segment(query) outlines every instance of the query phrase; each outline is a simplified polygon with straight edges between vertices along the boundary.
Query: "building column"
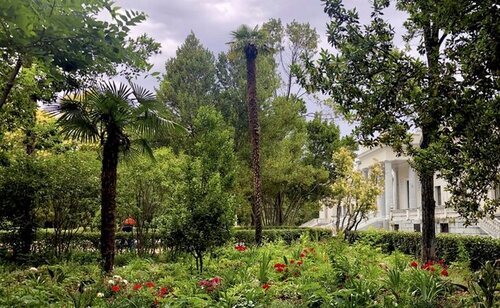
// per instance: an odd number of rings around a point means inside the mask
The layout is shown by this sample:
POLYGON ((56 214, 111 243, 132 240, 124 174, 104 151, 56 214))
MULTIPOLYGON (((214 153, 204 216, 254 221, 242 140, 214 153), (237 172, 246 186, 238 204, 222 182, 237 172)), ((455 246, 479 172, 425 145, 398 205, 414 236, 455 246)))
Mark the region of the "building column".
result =
POLYGON ((410 165, 409 168, 409 208, 415 208, 417 207, 416 200, 416 174, 414 170, 410 165))
POLYGON ((382 214, 381 216, 388 219, 390 210, 393 205, 393 177, 392 162, 390 161, 385 161, 384 166, 384 204, 381 210, 382 214))

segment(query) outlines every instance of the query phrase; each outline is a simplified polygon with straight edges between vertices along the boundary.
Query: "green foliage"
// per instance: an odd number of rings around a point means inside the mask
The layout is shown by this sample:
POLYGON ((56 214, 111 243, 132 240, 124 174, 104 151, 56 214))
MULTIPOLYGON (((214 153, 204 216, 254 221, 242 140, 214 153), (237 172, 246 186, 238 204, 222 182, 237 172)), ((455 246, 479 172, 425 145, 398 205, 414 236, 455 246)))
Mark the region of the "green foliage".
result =
POLYGON ((8 167, 0 168, 0 213, 2 213, 0 220, 2 229, 7 230, 12 232, 14 236, 10 243, 15 255, 22 253, 27 255, 31 250, 31 246, 35 237, 36 227, 37 223, 36 218, 36 212, 40 204, 41 193, 45 185, 45 180, 47 177, 47 170, 40 167, 40 165, 33 157, 23 157, 18 160, 13 162, 8 167))
MULTIPOLYGON (((212 53, 208 50, 204 48, 196 36, 191 32, 187 37, 185 41, 178 49, 175 57, 168 60, 165 65, 165 71, 157 94, 160 101, 164 102, 172 115, 173 119, 187 128, 192 129, 198 109, 202 106, 214 106, 216 80, 215 59, 212 53)), ((177 147, 176 141, 171 144, 177 147)))
MULTIPOLYGON (((408 18, 404 23, 407 33, 404 38, 407 43, 418 41, 416 49, 422 57, 415 57, 409 47, 404 51, 395 44, 395 30, 384 17, 384 11, 389 5, 390 1, 374 1, 370 22, 362 25, 356 9, 347 9, 342 0, 324 0, 325 11, 331 18, 327 33, 329 41, 338 53, 323 52, 316 62, 309 58, 304 68, 296 66, 295 71, 304 86, 310 91, 320 91, 331 96, 344 114, 357 122, 356 134, 365 145, 374 146, 383 144, 391 146, 398 152, 404 152, 413 158, 414 167, 421 177, 431 180, 431 175, 438 171, 450 184, 448 188, 453 194, 450 202, 469 223, 486 216, 493 216, 499 201, 488 197, 488 190, 499 184, 498 173, 500 146, 498 103, 498 58, 491 45, 483 43, 498 36, 498 8, 490 1, 485 1, 478 5, 473 1, 396 1, 397 8, 407 14, 408 18), (421 129, 422 139, 413 144, 410 131, 421 129)), ((425 223, 424 234, 434 228, 432 222, 425 223)), ((434 206, 430 203, 423 206, 430 210, 434 206)), ((424 236, 428 246, 430 237, 424 236)), ((423 194, 433 194, 423 189, 423 194)))
POLYGON ((500 300, 500 296, 497 294, 500 290, 498 286, 500 279, 500 265, 498 259, 494 263, 488 260, 483 267, 479 271, 474 274, 474 278, 469 286, 473 294, 472 299, 477 307, 483 307, 487 308, 494 307, 500 300))
POLYGON ((230 231, 234 221, 234 198, 231 191, 233 185, 234 159, 233 152, 232 135, 219 113, 212 108, 201 107, 194 123, 193 133, 194 155, 181 162, 181 168, 182 172, 176 189, 172 196, 173 201, 166 214, 158 219, 159 227, 167 233, 167 242, 176 248, 191 253, 195 258, 198 271, 203 272, 203 256, 206 252, 224 244, 230 237, 230 231))
POLYGON ((376 210, 376 202, 378 197, 382 192, 382 188, 383 182, 381 178, 382 172, 379 165, 375 165, 370 171, 369 175, 365 177, 360 170, 354 170, 354 160, 350 151, 345 148, 340 148, 338 152, 334 153, 333 160, 336 175, 335 180, 331 185, 331 191, 328 196, 331 202, 329 205, 335 205, 339 214, 340 208, 344 208, 344 217, 341 222, 341 215, 337 215, 336 228, 336 232, 344 231, 346 235, 352 230, 356 230, 359 223, 363 220, 368 218, 368 214, 376 210))
POLYGON ((270 261, 271 263, 272 255, 268 252, 264 252, 261 259, 259 263, 259 270, 257 278, 261 283, 267 283, 269 280, 268 276, 270 261))
POLYGON ((136 221, 135 230, 137 234, 137 250, 141 253, 151 252, 154 246, 150 241, 155 238, 149 233, 154 232, 157 226, 154 222, 154 218, 166 214, 172 203, 170 196, 174 193, 177 188, 177 182, 180 178, 182 172, 181 165, 185 161, 186 157, 182 155, 177 156, 168 148, 158 148, 153 151, 155 159, 153 160, 146 155, 141 155, 134 157, 125 164, 121 165, 118 170, 119 174, 117 194, 117 200, 118 206, 117 210, 118 216, 118 221, 122 221, 131 215, 136 221))
POLYGON ((328 172, 320 166, 314 166, 308 161, 304 159, 307 142, 306 120, 304 116, 305 110, 305 104, 301 101, 277 97, 271 105, 262 112, 262 160, 263 202, 264 206, 263 221, 265 225, 297 224, 311 218, 307 215, 315 210, 318 201, 322 196, 320 192, 322 186, 327 182, 328 172))
POLYGON ((33 2, 25 2, 11 1, 0 4, 0 20, 2 27, 0 33, 0 42, 4 59, 19 59, 24 67, 30 67, 32 63, 40 63, 39 67, 56 82, 62 82, 66 90, 72 89, 86 77, 94 76, 104 73, 114 75, 121 64, 125 65, 125 76, 131 76, 140 72, 149 70, 152 66, 146 61, 150 56, 158 52, 160 46, 145 35, 133 40, 127 38, 131 28, 145 20, 145 14, 135 11, 122 11, 111 1, 102 0, 82 1, 65 1, 57 5, 49 0, 33 2), (108 22, 96 17, 100 13, 109 16, 108 22))
MULTIPOLYGON (((444 259, 448 262, 462 261, 463 258, 459 252, 462 248, 465 249, 469 258, 471 269, 476 270, 489 260, 493 262, 500 257, 500 241, 497 239, 493 239, 485 237, 444 234, 439 234, 436 238, 436 252, 438 257, 444 259)), ((347 239, 351 242, 360 241, 371 245, 375 247, 381 247, 384 252, 399 251, 409 255, 418 256, 420 252, 420 234, 413 232, 397 232, 375 231, 357 231, 351 233, 347 239)))

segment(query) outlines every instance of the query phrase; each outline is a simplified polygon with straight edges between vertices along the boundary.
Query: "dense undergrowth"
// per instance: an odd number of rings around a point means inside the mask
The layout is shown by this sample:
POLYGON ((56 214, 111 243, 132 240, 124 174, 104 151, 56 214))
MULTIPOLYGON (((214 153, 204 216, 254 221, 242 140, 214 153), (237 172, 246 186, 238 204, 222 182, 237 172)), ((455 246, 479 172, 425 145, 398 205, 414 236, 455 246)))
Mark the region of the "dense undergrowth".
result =
POLYGON ((0 267, 0 307, 31 307, 238 307, 446 307, 459 306, 470 307, 488 304, 488 290, 481 287, 489 281, 490 288, 499 271, 490 265, 490 272, 483 271, 480 277, 470 271, 466 260, 449 263, 445 260, 432 264, 420 264, 412 257, 399 252, 383 253, 381 248, 376 248, 361 242, 351 245, 341 240, 311 241, 306 235, 290 244, 280 241, 257 247, 241 245, 229 245, 215 251, 206 258, 204 273, 198 273, 191 256, 164 254, 149 258, 140 258, 131 252, 117 255, 115 276, 102 276, 97 263, 98 255, 91 253, 75 253, 69 260, 56 265, 43 265, 33 268, 5 264, 0 267))

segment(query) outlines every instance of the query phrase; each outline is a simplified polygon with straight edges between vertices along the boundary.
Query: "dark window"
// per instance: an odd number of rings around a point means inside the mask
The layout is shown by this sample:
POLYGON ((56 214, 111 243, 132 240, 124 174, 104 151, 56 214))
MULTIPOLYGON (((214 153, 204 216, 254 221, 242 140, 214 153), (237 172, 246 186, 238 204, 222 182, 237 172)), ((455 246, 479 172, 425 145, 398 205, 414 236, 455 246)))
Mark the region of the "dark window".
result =
POLYGON ((407 190, 406 188, 407 192, 407 208, 410 208, 410 187, 409 180, 407 180, 406 182, 407 190))
POLYGON ((399 224, 394 224, 393 228, 395 232, 396 231, 399 231, 399 224))
POLYGON ((414 231, 417 232, 421 232, 421 229, 420 224, 414 224, 414 231))
POLYGON ((441 193, 441 186, 435 186, 435 191, 436 205, 439 206, 442 204, 441 193))
POLYGON ((449 224, 447 223, 441 223, 440 226, 440 232, 443 233, 449 233, 449 224))

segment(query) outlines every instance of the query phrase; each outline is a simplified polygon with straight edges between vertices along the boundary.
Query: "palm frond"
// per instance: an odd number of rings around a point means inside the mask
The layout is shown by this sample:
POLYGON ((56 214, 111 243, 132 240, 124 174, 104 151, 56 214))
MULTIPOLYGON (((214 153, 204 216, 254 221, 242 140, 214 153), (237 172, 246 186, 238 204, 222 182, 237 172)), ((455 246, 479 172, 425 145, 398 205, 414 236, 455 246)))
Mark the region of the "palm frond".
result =
POLYGON ((85 142, 96 142, 99 138, 100 134, 95 121, 85 108, 85 94, 83 93, 71 96, 67 96, 62 99, 59 104, 56 105, 48 112, 57 117, 57 124, 62 127, 62 133, 68 137, 77 140, 85 142))
POLYGON ((231 31, 232 41, 228 42, 227 44, 231 45, 231 49, 235 51, 243 50, 246 46, 253 45, 262 53, 272 52, 272 50, 267 44, 266 33, 260 29, 258 25, 253 28, 243 24, 238 27, 236 31, 231 31))
POLYGON ((167 119, 159 115, 157 111, 149 109, 145 109, 140 113, 136 115, 135 121, 131 124, 134 128, 134 133, 146 137, 152 137, 160 135, 163 135, 168 132, 184 133, 188 131, 179 124, 173 121, 167 119))
POLYGON ((150 91, 146 89, 145 88, 133 83, 129 83, 132 90, 132 92, 136 100, 140 103, 151 102, 155 102, 156 98, 154 94, 150 91))
POLYGON ((143 155, 145 155, 151 159, 151 160, 155 161, 154 153, 153 150, 149 144, 148 140, 143 138, 137 138, 139 139, 134 139, 131 141, 129 149, 127 151, 123 151, 121 152, 122 158, 126 161, 134 163, 137 159, 143 155))

